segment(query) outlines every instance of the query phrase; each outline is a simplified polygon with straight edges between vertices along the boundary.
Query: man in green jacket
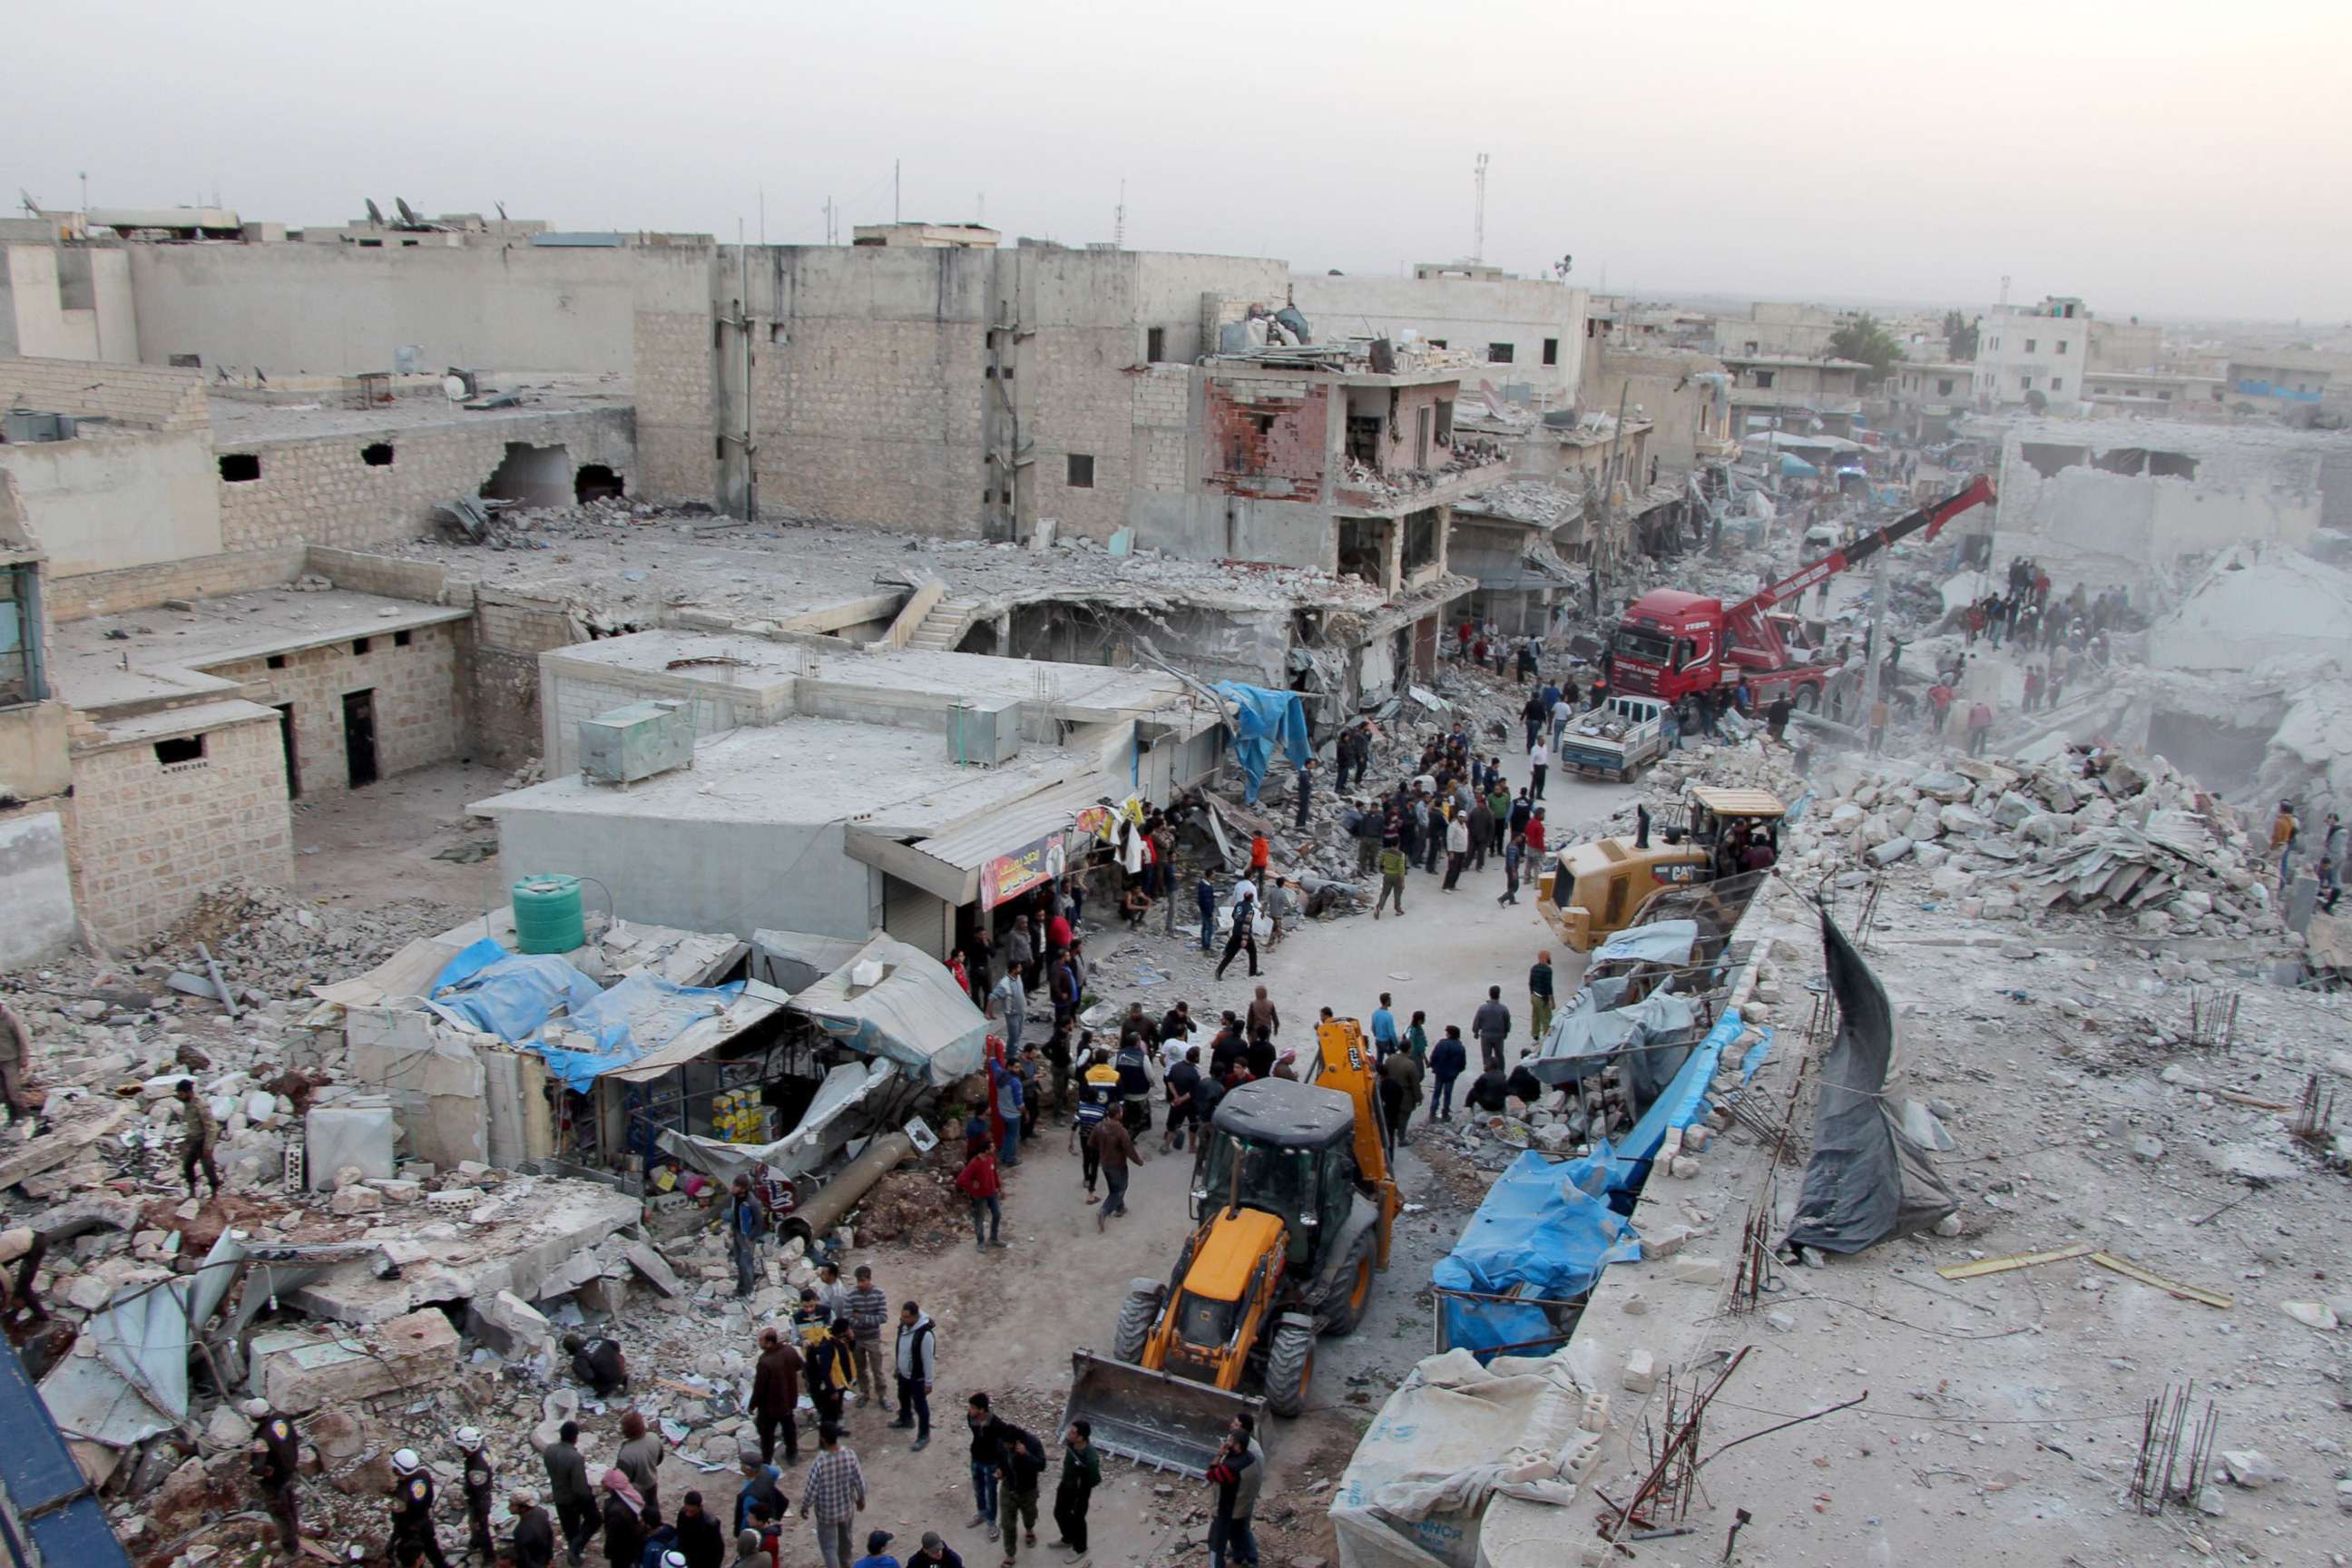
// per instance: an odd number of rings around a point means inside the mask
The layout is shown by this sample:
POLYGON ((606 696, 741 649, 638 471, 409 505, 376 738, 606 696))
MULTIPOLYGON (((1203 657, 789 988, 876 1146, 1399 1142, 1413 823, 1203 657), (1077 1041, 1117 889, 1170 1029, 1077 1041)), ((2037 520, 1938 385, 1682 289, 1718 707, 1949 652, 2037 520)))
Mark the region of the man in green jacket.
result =
POLYGON ((1392 900, 1400 916, 1404 912, 1402 900, 1408 860, 1401 846, 1391 845, 1382 848, 1379 862, 1381 878, 1381 886, 1374 914, 1376 921, 1392 900))
POLYGON ((1099 1485, 1101 1478, 1100 1458, 1092 1446, 1090 1423, 1081 1420, 1073 1423, 1064 1438, 1065 1447, 1053 1513, 1062 1534, 1061 1543, 1083 1558, 1088 1551, 1087 1512, 1092 1491, 1099 1485))

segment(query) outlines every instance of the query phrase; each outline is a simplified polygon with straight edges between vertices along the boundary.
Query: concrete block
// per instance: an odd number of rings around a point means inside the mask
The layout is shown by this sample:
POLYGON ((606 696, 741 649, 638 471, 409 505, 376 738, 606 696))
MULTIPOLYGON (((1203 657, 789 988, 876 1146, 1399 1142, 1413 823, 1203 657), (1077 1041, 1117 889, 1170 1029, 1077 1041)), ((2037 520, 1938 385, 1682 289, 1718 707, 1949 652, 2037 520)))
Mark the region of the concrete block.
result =
POLYGON ((364 1184, 345 1185, 335 1192, 330 1204, 331 1211, 337 1215, 349 1216, 381 1211, 384 1206, 384 1196, 377 1188, 364 1184))
POLYGON ((1609 1419, 1610 1399, 1604 1392, 1588 1395, 1580 1417, 1580 1429, 1588 1433, 1599 1434, 1605 1431, 1609 1419))
POLYGON ((312 1191, 332 1190, 335 1173, 346 1166, 358 1169, 362 1179, 394 1177, 396 1168, 395 1146, 401 1134, 395 1114, 390 1107, 321 1107, 311 1110, 305 1119, 306 1164, 312 1191))
POLYGON ((446 1378, 455 1363, 459 1336, 438 1308, 426 1308, 386 1321, 366 1334, 305 1330, 257 1335, 251 1347, 252 1380, 257 1393, 279 1411, 299 1414, 331 1404, 345 1404, 446 1378))
POLYGON ((1657 1379, 1656 1361, 1654 1352, 1643 1349, 1629 1352, 1621 1380, 1622 1387, 1629 1392, 1646 1394, 1654 1389, 1657 1379))
POLYGON ((499 1354, 509 1357, 533 1354, 547 1348, 554 1339, 553 1327, 542 1314, 510 1291, 501 1290, 487 1298, 476 1298, 469 1307, 467 1331, 499 1354))
POLYGON ((1725 1266, 1722 1258, 1707 1256, 1687 1255, 1675 1258, 1673 1268, 1674 1278, 1680 1283, 1712 1286, 1719 1285, 1725 1277, 1725 1266))
POLYGON ((1679 1180, 1692 1180, 1700 1173, 1701 1166, 1699 1160, 1687 1155, 1676 1155, 1669 1163, 1669 1173, 1672 1178, 1679 1180))

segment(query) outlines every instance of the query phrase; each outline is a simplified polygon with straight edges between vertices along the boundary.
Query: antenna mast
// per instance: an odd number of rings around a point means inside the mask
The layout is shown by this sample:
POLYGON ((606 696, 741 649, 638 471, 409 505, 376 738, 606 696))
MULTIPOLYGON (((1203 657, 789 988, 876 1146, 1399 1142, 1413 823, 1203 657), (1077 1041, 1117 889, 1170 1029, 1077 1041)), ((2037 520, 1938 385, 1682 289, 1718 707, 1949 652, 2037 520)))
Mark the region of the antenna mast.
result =
POLYGON ((1125 183, 1123 177, 1119 184, 1119 195, 1118 205, 1115 209, 1114 248, 1124 249, 1124 227, 1125 209, 1124 194, 1125 183))
POLYGON ((1487 173, 1489 155, 1482 151, 1477 154, 1475 174, 1475 204, 1473 262, 1483 262, 1487 173))

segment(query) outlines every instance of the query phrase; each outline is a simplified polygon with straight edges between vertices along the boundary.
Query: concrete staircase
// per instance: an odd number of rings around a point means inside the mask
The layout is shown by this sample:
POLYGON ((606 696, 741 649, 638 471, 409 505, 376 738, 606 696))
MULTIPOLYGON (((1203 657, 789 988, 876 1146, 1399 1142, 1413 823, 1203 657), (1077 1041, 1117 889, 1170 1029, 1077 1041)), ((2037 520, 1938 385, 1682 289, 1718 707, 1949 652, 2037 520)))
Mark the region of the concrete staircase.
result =
POLYGON ((953 651, 978 616, 982 607, 979 600, 944 597, 936 603, 915 626, 905 646, 916 649, 933 651, 953 651))

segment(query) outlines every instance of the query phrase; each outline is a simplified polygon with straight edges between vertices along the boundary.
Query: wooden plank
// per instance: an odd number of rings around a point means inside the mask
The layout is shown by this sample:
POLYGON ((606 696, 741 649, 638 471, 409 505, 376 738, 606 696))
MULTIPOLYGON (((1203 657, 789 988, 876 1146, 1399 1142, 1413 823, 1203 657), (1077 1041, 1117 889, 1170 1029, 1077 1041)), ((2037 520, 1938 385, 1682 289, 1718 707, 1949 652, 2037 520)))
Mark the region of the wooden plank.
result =
POLYGON ((2224 1310, 2233 1308, 2234 1300, 2231 1296, 2180 1284, 2105 1251, 2095 1251, 2092 1255, 2092 1262, 2180 1298, 2224 1310))
POLYGON ((1936 1273, 1948 1279, 1957 1280, 2006 1272, 2093 1255, 2095 1249, 2091 1244, 2076 1244, 2068 1247, 2049 1251, 2021 1254, 1939 1268, 1936 1273))

